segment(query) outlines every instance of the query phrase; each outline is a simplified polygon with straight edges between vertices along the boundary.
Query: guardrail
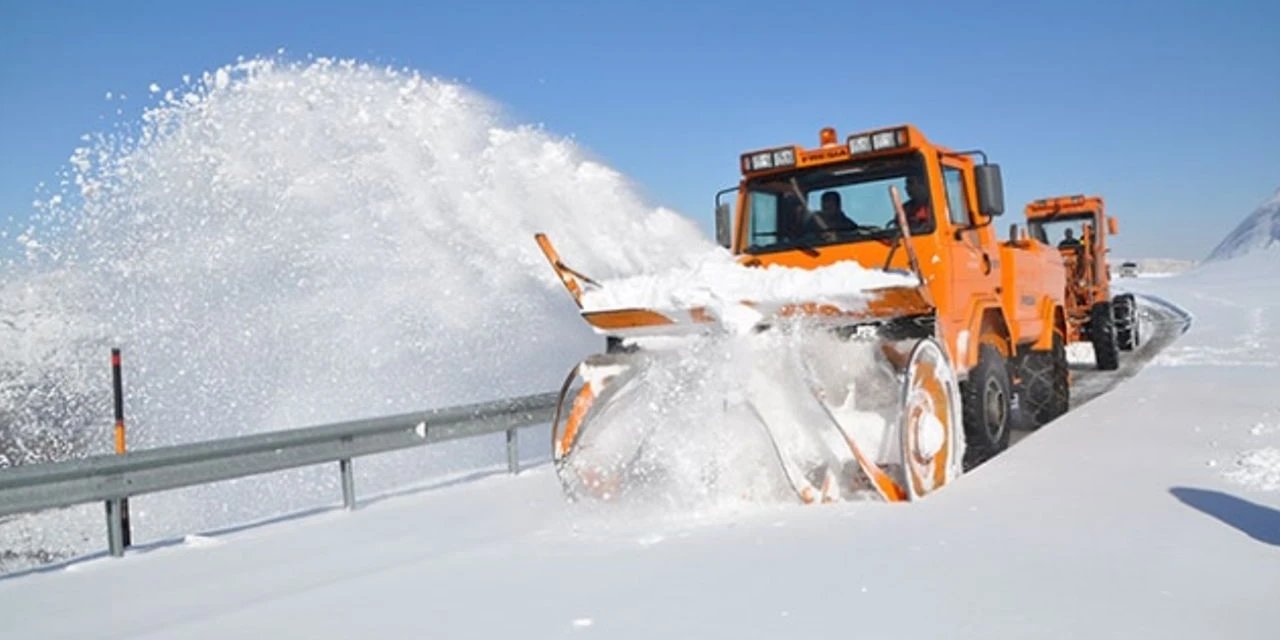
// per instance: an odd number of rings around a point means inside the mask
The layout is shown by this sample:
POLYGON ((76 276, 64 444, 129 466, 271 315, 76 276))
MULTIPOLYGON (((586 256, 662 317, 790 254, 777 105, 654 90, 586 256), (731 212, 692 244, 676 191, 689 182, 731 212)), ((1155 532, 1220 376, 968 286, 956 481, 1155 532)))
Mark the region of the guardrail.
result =
POLYGON ((505 432, 509 471, 519 473, 517 429, 551 422, 557 394, 546 393, 483 403, 451 407, 132 452, 121 455, 102 455, 70 461, 0 469, 0 516, 102 501, 107 505, 108 548, 113 556, 122 556, 125 546, 121 502, 133 496, 317 464, 339 462, 345 508, 353 509, 356 503, 352 462, 353 458, 453 440, 505 432))

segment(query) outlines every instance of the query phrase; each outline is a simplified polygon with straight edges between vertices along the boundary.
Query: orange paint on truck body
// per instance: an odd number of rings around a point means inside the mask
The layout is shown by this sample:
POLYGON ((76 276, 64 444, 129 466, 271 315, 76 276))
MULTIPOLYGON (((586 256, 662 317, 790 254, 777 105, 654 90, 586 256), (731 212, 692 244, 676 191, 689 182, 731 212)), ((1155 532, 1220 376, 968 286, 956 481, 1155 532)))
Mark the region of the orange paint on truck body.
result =
POLYGON ((1111 299, 1109 266, 1106 259, 1109 237, 1118 233, 1118 222, 1106 216, 1104 201, 1100 196, 1071 195, 1038 199, 1026 205, 1024 212, 1031 237, 1046 243, 1053 242, 1047 231, 1055 225, 1078 224, 1082 229, 1077 245, 1057 248, 1066 272, 1065 295, 1066 336, 1068 342, 1085 341, 1084 328, 1090 320, 1090 312, 1094 305, 1111 299))
MULTIPOLYGON (((1025 239, 998 240, 993 217, 981 214, 972 155, 957 153, 931 142, 913 126, 905 125, 851 136, 847 145, 808 150, 796 145, 742 154, 744 174, 739 186, 731 249, 744 265, 764 267, 775 265, 812 269, 850 260, 870 269, 913 270, 900 238, 877 237, 853 238, 843 242, 761 251, 752 248, 761 194, 776 193, 785 198, 789 183, 803 197, 797 177, 815 179, 817 185, 827 178, 813 178, 817 171, 829 176, 832 189, 840 186, 841 175, 873 174, 879 170, 891 178, 897 162, 915 172, 927 188, 929 212, 917 231, 912 223, 910 244, 918 259, 924 299, 929 302, 928 308, 879 299, 872 303, 878 317, 933 315, 937 334, 962 375, 977 362, 979 344, 991 344, 1007 356, 1024 349, 1046 350, 1052 343, 1054 308, 1062 306, 1065 272, 1058 251, 1042 243, 1025 239), (795 158, 795 163, 752 170, 753 162, 771 153, 770 160, 795 158), (861 137, 873 140, 878 136, 887 146, 881 150, 862 143, 861 137), (870 149, 852 153, 854 147, 870 149)), ((774 233, 782 235, 781 212, 774 233)))

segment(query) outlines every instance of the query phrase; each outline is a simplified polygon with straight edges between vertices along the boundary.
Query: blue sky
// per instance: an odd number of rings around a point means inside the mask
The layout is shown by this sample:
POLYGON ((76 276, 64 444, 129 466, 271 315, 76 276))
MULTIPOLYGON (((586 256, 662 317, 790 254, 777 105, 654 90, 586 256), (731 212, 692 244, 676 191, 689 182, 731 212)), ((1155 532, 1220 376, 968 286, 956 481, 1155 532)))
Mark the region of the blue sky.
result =
POLYGON ((395 3, 373 1, 333 3, 28 2, 5 0, 0 6, 0 230, 24 226, 38 182, 53 181, 84 133, 109 130, 115 121, 135 119, 148 101, 152 81, 166 87, 244 56, 265 55, 350 57, 459 80, 503 104, 513 122, 534 122, 572 138, 630 178, 648 201, 680 210, 709 228, 712 193, 735 182, 738 154, 744 150, 793 142, 814 145, 821 126, 834 125, 842 132, 912 121, 935 141, 957 148, 982 148, 1003 166, 1009 208, 1041 195, 1084 192, 1103 194, 1123 227, 1115 249, 1123 255, 1200 257, 1280 184, 1280 39, 1280 2, 1027 2, 761 3, 625 2, 395 3), (121 116, 105 93, 129 95, 121 116))

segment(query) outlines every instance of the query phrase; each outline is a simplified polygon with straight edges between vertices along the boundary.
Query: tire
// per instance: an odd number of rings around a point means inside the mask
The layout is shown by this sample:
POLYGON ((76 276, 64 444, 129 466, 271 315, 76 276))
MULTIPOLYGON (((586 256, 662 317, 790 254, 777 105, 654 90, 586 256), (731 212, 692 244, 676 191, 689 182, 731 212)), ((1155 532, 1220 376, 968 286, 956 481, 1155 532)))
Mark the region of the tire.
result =
POLYGON ((1116 335, 1118 348, 1123 351, 1132 351, 1140 345, 1139 327, 1136 309, 1136 303, 1132 294, 1123 294, 1113 298, 1113 316, 1116 329, 1116 335))
POLYGON ((980 349, 979 363, 969 372, 968 379, 960 385, 966 446, 963 466, 966 471, 979 465, 1005 450, 1009 444, 1012 415, 1012 386, 1005 360, 995 348, 984 344, 980 349))
POLYGON ((1055 333, 1052 349, 1048 351, 1030 351, 1020 358, 1018 370, 1020 380, 1019 393, 1019 418, 1017 428, 1025 430, 1034 430, 1067 412, 1070 400, 1069 373, 1064 341, 1060 334, 1055 333))
POLYGON ((1094 305, 1092 309, 1089 330, 1089 335, 1094 348, 1097 369, 1107 371, 1119 369, 1119 349, 1111 302, 1102 302, 1094 305))

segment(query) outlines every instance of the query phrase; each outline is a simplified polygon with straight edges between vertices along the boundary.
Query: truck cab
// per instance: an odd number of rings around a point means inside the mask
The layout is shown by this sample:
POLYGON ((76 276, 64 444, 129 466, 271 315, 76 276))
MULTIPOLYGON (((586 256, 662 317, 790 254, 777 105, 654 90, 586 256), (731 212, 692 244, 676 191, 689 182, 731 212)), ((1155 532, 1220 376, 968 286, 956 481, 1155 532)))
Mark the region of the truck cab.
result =
POLYGON ((977 465, 1009 446, 1009 431, 1015 424, 1032 429, 1068 410, 1068 375, 1065 351, 1064 270, 1056 250, 1031 238, 1015 237, 1003 243, 996 236, 995 219, 1005 211, 1000 166, 988 163, 982 151, 957 151, 932 143, 914 126, 902 125, 850 134, 842 141, 832 127, 821 130, 816 148, 791 145, 762 149, 740 155, 740 184, 717 195, 717 237, 746 266, 814 269, 849 260, 865 268, 916 273, 920 279, 918 306, 902 300, 890 304, 896 313, 879 313, 879 334, 892 339, 937 338, 959 378, 967 442, 966 467, 977 465), (732 210, 720 196, 735 194, 732 210))
POLYGON ((833 128, 822 129, 816 149, 790 145, 743 153, 740 158, 741 180, 737 188, 720 193, 737 195, 733 210, 718 199, 718 237, 746 266, 777 265, 810 269, 852 260, 867 268, 913 272, 910 256, 914 253, 931 305, 911 321, 940 336, 962 376, 978 362, 981 343, 996 349, 1004 358, 1014 358, 1021 349, 1051 349, 1056 310, 1060 311, 1062 269, 1056 253, 1040 243, 1025 240, 1003 243, 997 238, 994 221, 1004 210, 1001 170, 979 151, 957 152, 929 141, 916 127, 905 125, 851 134, 841 141, 833 128), (904 234, 896 216, 899 204, 908 223, 904 234))

